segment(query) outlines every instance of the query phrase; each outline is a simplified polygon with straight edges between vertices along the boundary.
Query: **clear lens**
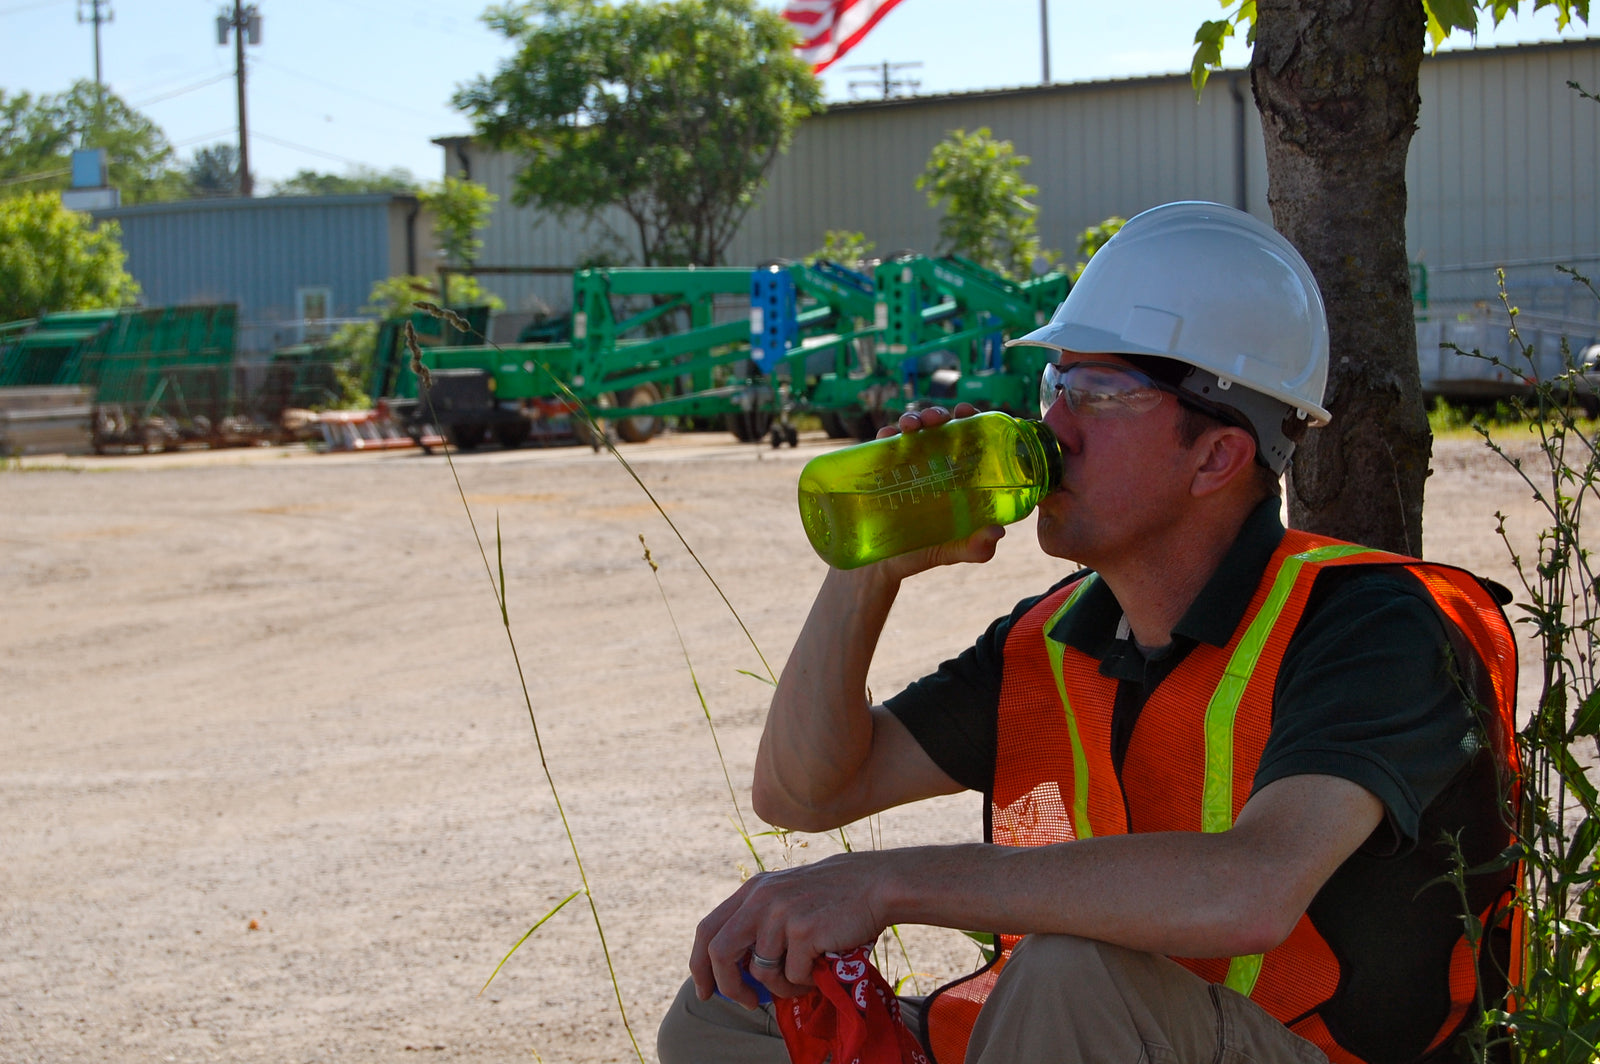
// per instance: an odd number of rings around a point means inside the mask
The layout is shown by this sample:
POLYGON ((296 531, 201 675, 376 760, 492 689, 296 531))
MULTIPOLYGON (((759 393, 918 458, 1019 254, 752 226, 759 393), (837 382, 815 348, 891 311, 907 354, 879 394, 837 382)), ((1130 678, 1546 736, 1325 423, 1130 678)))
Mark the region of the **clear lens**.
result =
POLYGON ((1040 377, 1040 416, 1046 415, 1056 400, 1064 395, 1070 408, 1079 415, 1098 417, 1126 417, 1148 412, 1159 404, 1162 390, 1148 376, 1136 370, 1108 363, 1076 362, 1064 367, 1048 363, 1040 377))

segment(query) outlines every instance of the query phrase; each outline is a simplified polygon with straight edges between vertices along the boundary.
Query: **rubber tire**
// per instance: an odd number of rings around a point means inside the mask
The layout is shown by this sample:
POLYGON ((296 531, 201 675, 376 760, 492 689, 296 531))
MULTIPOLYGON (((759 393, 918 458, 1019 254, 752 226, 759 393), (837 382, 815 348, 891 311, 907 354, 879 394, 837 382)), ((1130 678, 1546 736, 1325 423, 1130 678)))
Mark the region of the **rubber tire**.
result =
MULTIPOLYGON (((617 417, 613 418, 618 438, 629 443, 643 443, 661 432, 665 426, 664 418, 651 415, 635 417, 617 417)), ((614 393, 615 406, 620 409, 653 404, 661 400, 660 388, 654 382, 646 382, 624 392, 614 393)))
POLYGON ((504 449, 516 449, 522 446, 529 438, 532 426, 526 419, 513 423, 503 423, 495 426, 493 433, 494 440, 504 449))
POLYGON ((448 434, 452 443, 461 451, 470 451, 475 449, 485 440, 486 430, 484 425, 473 423, 452 423, 448 429, 448 434))
POLYGON ((759 442, 766 434, 771 425, 773 415, 764 411, 743 411, 726 415, 726 424, 728 429, 740 442, 747 443, 759 442))
POLYGON ((836 411, 824 411, 819 414, 822 427, 830 439, 852 438, 853 434, 852 428, 843 415, 836 411))
POLYGON ((877 433, 879 429, 895 420, 894 416, 887 411, 864 411, 851 418, 849 423, 854 437, 859 441, 865 442, 877 438, 877 433))

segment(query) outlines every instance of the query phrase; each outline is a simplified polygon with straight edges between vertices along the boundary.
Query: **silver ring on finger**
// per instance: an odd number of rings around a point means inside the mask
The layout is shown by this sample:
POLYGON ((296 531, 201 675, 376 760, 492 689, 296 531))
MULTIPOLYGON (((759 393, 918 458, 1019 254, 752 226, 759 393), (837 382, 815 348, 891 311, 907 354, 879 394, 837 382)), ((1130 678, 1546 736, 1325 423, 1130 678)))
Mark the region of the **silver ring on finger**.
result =
POLYGON ((751 963, 757 967, 767 969, 777 969, 781 964, 783 958, 769 958, 761 955, 753 949, 750 952, 751 963))

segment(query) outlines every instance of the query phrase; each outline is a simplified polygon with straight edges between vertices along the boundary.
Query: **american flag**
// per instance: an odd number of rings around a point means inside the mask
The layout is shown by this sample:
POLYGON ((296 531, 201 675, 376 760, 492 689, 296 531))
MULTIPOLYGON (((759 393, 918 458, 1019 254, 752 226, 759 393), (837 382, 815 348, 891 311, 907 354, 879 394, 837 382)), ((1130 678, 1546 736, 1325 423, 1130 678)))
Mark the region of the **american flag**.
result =
POLYGON ((821 72, 860 41, 899 0, 788 0, 783 13, 785 18, 794 24, 801 38, 797 51, 800 57, 813 65, 814 72, 821 72))

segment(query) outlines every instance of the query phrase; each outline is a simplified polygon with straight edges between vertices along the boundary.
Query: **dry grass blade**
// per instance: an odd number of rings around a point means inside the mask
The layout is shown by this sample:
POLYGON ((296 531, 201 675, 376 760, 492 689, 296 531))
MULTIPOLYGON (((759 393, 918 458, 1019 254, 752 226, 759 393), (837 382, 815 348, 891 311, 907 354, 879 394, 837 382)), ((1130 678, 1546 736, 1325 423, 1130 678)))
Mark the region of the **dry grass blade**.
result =
MULTIPOLYGON (((577 406, 581 418, 590 430, 591 438, 602 443, 644 494, 722 600, 760 660, 772 683, 776 684, 776 674, 766 659, 738 611, 727 597, 721 586, 636 471, 605 433, 590 413, 586 404, 562 381, 554 374, 543 360, 531 360, 564 398, 577 406)), ((426 301, 418 301, 413 305, 435 317, 444 317, 453 313, 426 301)), ((413 353, 413 366, 420 366, 420 355, 411 326, 407 322, 405 338, 413 353)), ((503 349, 463 322, 459 329, 482 340, 499 351, 503 349)))
POLYGON ((734 811, 737 822, 736 827, 759 871, 766 871, 765 866, 754 845, 742 812, 708 704, 698 680, 685 640, 659 576, 659 567, 653 557, 642 532, 638 537, 643 551, 643 559, 650 568, 678 641, 698 700, 708 726, 734 811))
POLYGON ((495 967, 479 992, 480 996, 487 989, 503 966, 520 947, 524 943, 545 923, 559 912, 571 901, 582 893, 582 889, 573 891, 537 921, 530 928, 511 948, 495 967))
MULTIPOLYGON (((599 912, 573 832, 548 762, 531 696, 509 618, 503 559, 503 542, 500 532, 498 513, 496 519, 496 536, 498 572, 491 566, 452 456, 450 447, 446 444, 444 451, 460 500, 472 531, 501 615, 503 630, 506 636, 534 736, 541 767, 557 811, 580 877, 582 891, 588 902, 610 978, 621 1020, 641 1064, 645 1059, 629 1021, 599 912)), ((405 340, 415 365, 420 366, 420 351, 414 330, 408 321, 405 330, 405 340)), ((429 402, 430 418, 437 417, 429 402)))

